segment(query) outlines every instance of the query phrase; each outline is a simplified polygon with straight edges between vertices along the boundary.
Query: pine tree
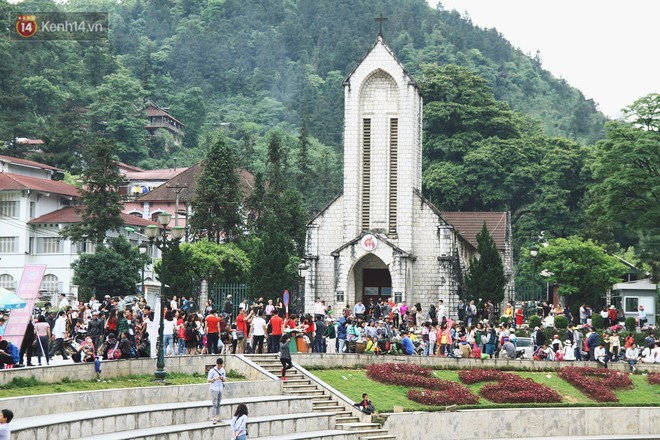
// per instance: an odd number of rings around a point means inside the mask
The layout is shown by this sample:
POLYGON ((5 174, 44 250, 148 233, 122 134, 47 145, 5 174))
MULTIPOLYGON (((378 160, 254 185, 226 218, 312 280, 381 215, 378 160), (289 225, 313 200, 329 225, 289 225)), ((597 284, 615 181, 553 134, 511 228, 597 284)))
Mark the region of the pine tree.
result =
POLYGON ((86 237, 95 244, 99 245, 103 243, 108 231, 118 231, 124 223, 121 217, 122 206, 119 188, 122 182, 122 178, 117 167, 115 154, 116 148, 114 144, 105 139, 99 139, 95 142, 84 146, 83 151, 84 166, 83 175, 83 186, 76 210, 82 217, 82 223, 74 224, 63 229, 61 235, 74 241, 81 241, 86 237))
POLYGON ((238 237, 243 226, 241 211, 241 183, 236 169, 237 159, 233 151, 223 136, 218 136, 203 163, 203 171, 197 183, 195 199, 191 202, 194 214, 190 222, 192 233, 198 236, 206 236, 211 241, 219 243, 223 235, 227 241, 231 241, 238 237))
POLYGON ((476 236, 478 244, 477 249, 480 259, 472 258, 470 262, 470 266, 465 278, 465 289, 467 300, 477 300, 480 298, 485 301, 490 300, 495 304, 501 303, 504 298, 505 287, 507 282, 504 272, 503 264, 495 243, 490 234, 484 221, 481 232, 476 236))

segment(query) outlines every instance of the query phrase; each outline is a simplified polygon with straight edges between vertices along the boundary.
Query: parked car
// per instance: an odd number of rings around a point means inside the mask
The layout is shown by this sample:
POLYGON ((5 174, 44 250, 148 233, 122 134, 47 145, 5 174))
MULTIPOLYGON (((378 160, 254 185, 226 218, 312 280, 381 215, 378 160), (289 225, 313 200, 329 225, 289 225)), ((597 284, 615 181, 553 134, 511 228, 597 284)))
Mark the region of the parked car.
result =
POLYGON ((524 359, 529 359, 529 360, 533 359, 534 347, 534 343, 532 338, 528 337, 516 337, 515 343, 517 351, 520 350, 524 350, 524 359))

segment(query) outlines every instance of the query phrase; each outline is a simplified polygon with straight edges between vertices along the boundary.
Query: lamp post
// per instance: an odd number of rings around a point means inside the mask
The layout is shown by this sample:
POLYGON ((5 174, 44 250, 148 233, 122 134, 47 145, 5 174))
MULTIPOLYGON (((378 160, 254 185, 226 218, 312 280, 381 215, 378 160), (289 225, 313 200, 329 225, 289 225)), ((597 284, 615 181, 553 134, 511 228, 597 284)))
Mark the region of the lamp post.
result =
POLYGON ((167 237, 167 225, 170 223, 172 215, 166 212, 163 212, 158 215, 158 222, 162 227, 154 225, 150 225, 145 228, 145 234, 148 238, 151 244, 155 244, 162 252, 161 278, 162 282, 161 288, 161 292, 158 296, 160 303, 160 315, 159 328, 157 342, 157 359, 156 370, 154 374, 155 380, 163 382, 166 376, 163 345, 164 316, 166 309, 166 295, 164 295, 166 266, 164 257, 169 246, 176 246, 182 237, 185 228, 178 226, 171 227, 170 238, 167 237))
MULTIPOLYGON (((301 259, 298 268, 299 278, 300 282, 299 287, 298 297, 299 299, 301 294, 303 298, 303 310, 304 312, 305 301, 306 297, 305 290, 306 277, 309 267, 304 259, 301 259)), ((299 313, 301 311, 296 310, 295 313, 299 313)))
POLYGON ((533 261, 533 285, 532 283, 534 299, 535 298, 536 300, 536 288, 537 266, 537 262, 536 258, 538 255, 539 249, 536 245, 532 245, 529 249, 529 254, 533 261))
POLYGON ((145 263, 144 259, 147 252, 149 246, 145 243, 139 243, 138 248, 141 258, 143 258, 142 265, 142 272, 141 293, 143 295, 145 295, 145 263))

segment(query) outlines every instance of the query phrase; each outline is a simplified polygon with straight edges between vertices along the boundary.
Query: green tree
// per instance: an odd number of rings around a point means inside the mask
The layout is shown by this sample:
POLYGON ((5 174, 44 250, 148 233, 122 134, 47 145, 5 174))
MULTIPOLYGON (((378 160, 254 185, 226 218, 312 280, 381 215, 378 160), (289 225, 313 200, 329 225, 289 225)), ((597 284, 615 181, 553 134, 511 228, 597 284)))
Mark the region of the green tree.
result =
POLYGON ((589 304, 595 304, 613 284, 620 281, 620 277, 625 273, 626 268, 617 258, 606 253, 605 249, 590 240, 585 240, 579 237, 573 236, 567 238, 559 238, 549 241, 548 246, 541 246, 537 257, 539 261, 538 267, 539 271, 546 270, 550 275, 547 280, 551 283, 559 284, 558 294, 565 297, 565 303, 571 305, 585 302, 589 304))
POLYGON ((109 247, 98 245, 94 254, 81 254, 78 260, 70 264, 74 271, 73 283, 79 285, 79 300, 88 301, 91 296, 104 294, 115 295, 124 295, 134 292, 141 279, 141 269, 147 262, 135 246, 131 245, 126 239, 120 236, 111 239, 109 247))
POLYGON ((74 241, 80 241, 86 237, 97 245, 102 245, 108 231, 118 231, 124 223, 121 217, 122 206, 119 188, 122 182, 122 177, 119 173, 114 154, 116 145, 105 139, 99 139, 95 142, 84 146, 83 153, 84 158, 83 185, 76 210, 82 216, 82 222, 65 227, 60 231, 61 235, 74 241))
POLYGON ((221 283, 232 283, 245 282, 250 270, 250 262, 245 252, 233 243, 224 243, 222 244, 214 243, 204 239, 191 244, 186 243, 181 245, 181 250, 187 265, 194 274, 198 281, 205 280, 210 283, 218 282, 221 283))
POLYGON ((116 151, 121 160, 130 163, 136 163, 147 156, 145 145, 145 138, 146 134, 145 127, 147 119, 144 110, 144 101, 146 93, 141 86, 139 81, 133 78, 127 70, 121 70, 105 77, 102 84, 95 88, 90 107, 91 126, 93 131, 101 131, 108 135, 114 140, 116 151))
POLYGON ((232 149, 228 146, 224 137, 218 135, 202 164, 203 170, 196 185, 195 196, 192 202, 193 215, 190 221, 192 233, 199 237, 207 237, 212 241, 218 243, 224 238, 229 241, 235 240, 240 234, 242 229, 242 219, 241 208, 242 190, 238 174, 236 169, 237 159, 232 149))
POLYGON ((189 295, 194 285, 194 274, 192 273, 178 241, 169 241, 161 247, 161 258, 155 262, 154 267, 156 277, 163 285, 162 290, 164 296, 178 295, 189 295))
POLYGON ((504 271, 502 260, 497 250, 496 245, 484 223, 480 232, 476 236, 478 244, 477 249, 480 258, 472 258, 470 261, 470 266, 465 277, 465 291, 467 300, 490 300, 495 304, 501 303, 504 298, 505 288, 507 281, 504 271))

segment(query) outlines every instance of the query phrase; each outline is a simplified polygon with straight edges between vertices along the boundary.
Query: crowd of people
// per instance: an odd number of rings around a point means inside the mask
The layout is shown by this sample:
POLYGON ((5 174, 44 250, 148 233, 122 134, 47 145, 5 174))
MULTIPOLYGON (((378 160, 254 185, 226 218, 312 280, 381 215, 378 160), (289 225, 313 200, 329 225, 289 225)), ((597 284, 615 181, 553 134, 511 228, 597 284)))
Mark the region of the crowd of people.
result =
MULTIPOLYGON (((578 323, 548 338, 548 329, 554 329, 554 319, 565 315, 570 323, 574 319, 570 309, 546 303, 517 307, 507 303, 500 314, 492 302, 459 301, 449 311, 442 300, 425 308, 419 303, 410 306, 387 299, 377 299, 336 310, 317 297, 311 314, 287 314, 281 299, 263 301, 262 297, 250 303, 245 299, 236 306, 230 294, 220 306, 209 300, 201 309, 192 297, 168 297, 163 322, 163 347, 166 356, 238 353, 277 353, 281 351, 281 339, 286 335, 287 350, 291 340, 297 352, 395 354, 431 356, 487 358, 495 357, 520 358, 525 356, 518 344, 516 329, 525 329, 530 314, 537 314, 542 320, 539 327, 527 330, 534 344, 533 358, 540 360, 591 360, 607 366, 609 362, 628 361, 633 369, 636 362, 660 363, 660 345, 650 332, 643 346, 637 347, 632 336, 623 335, 618 314, 610 307, 604 308, 602 316, 607 315, 607 329, 602 335, 593 331, 591 309, 586 305, 580 306, 578 323)), ((124 359, 150 356, 154 349, 158 329, 153 320, 153 312, 143 297, 128 304, 122 296, 112 297, 106 295, 101 302, 94 298, 73 308, 63 295, 58 306, 41 315, 29 325, 17 361, 15 354, 10 361, 0 345, 0 361, 22 363, 27 355, 27 365, 31 365, 35 354, 39 365, 57 355, 79 362, 92 362, 98 359, 124 359)), ((646 325, 640 314, 640 324, 646 325)))

